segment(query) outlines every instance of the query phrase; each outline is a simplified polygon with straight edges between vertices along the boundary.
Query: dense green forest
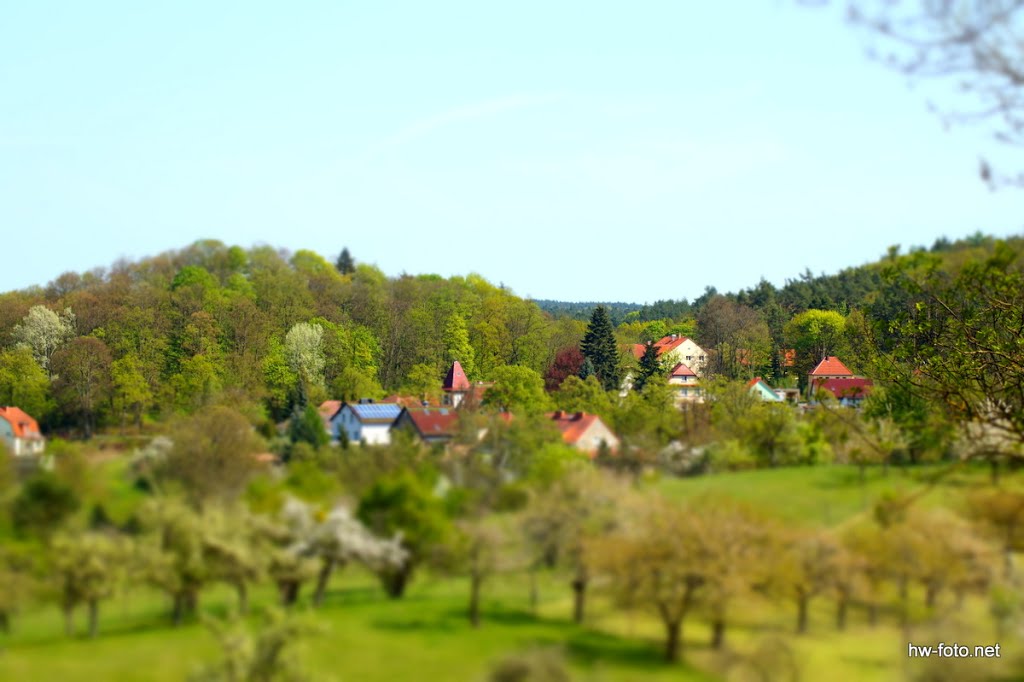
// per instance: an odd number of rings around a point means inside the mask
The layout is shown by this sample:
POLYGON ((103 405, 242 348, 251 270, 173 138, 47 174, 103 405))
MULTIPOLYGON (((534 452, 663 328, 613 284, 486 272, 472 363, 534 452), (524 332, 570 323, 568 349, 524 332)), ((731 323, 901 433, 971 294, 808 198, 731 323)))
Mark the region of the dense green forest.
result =
MULTIPOLYGON (((0 294, 0 402, 20 405, 50 429, 88 433, 97 425, 115 425, 191 412, 224 396, 277 422, 290 414, 296 400, 378 398, 398 392, 410 395, 433 394, 451 361, 459 359, 471 380, 492 380, 500 367, 518 366, 549 378, 548 389, 558 387, 558 354, 580 346, 591 305, 527 301, 475 274, 447 279, 434 275, 387 277, 377 267, 355 262, 348 253, 333 264, 309 250, 290 254, 265 247, 249 249, 203 240, 179 251, 83 273, 66 273, 45 286, 0 294)), ((691 336, 710 353, 709 373, 730 378, 766 377, 770 381, 795 385, 824 354, 840 354, 853 370, 867 373, 878 352, 893 346, 892 322, 911 309, 913 297, 892 274, 928 256, 949 273, 992 252, 995 240, 979 235, 953 243, 940 239, 930 250, 918 249, 901 256, 897 247, 878 262, 823 276, 806 274, 778 288, 764 281, 737 293, 719 294, 712 288, 692 303, 665 301, 635 309, 621 303, 607 307, 621 350, 621 373, 635 368, 627 347, 673 333, 691 336), (816 331, 826 312, 835 333, 825 339, 816 331), (796 365, 784 353, 796 349, 796 365)), ((1006 247, 1019 252, 1020 239, 1010 239, 1006 247)))

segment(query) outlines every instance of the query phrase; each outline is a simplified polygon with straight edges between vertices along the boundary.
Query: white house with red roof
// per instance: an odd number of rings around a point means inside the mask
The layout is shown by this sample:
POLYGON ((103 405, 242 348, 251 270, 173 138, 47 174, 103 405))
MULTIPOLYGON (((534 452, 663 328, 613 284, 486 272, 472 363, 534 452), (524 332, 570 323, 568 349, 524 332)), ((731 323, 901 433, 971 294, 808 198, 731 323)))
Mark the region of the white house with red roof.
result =
MULTIPOLYGON (((704 350, 688 337, 673 334, 661 338, 654 343, 657 357, 668 364, 674 365, 681 362, 695 372, 698 377, 702 374, 702 370, 706 360, 706 354, 704 350)), ((633 344, 632 349, 633 356, 638 360, 642 357, 646 349, 646 344, 633 344)))
POLYGON ((17 407, 9 406, 0 408, 0 439, 13 456, 21 457, 41 455, 45 448, 45 441, 40 431, 36 420, 17 407))
POLYGON ((696 373, 684 363, 679 362, 672 369, 668 378, 668 384, 676 391, 676 404, 700 402, 704 401, 703 390, 699 383, 699 379, 696 373))
POLYGON ((818 390, 825 390, 833 394, 841 404, 849 406, 858 406, 870 393, 873 387, 873 380, 863 377, 858 377, 835 356, 827 356, 808 375, 808 388, 809 394, 812 398, 818 390))
POLYGON ((568 413, 564 411, 558 411, 547 415, 561 431, 564 442, 584 452, 593 458, 598 452, 603 444, 613 453, 619 449, 620 442, 617 437, 597 415, 582 412, 568 413))

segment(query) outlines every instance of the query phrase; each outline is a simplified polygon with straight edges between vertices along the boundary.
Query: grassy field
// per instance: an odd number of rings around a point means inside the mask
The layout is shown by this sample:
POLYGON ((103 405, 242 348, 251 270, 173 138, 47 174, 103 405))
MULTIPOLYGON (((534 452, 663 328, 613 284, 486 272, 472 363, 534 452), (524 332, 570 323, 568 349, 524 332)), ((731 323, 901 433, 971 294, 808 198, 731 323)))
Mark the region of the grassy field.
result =
MULTIPOLYGON (((371 576, 352 568, 336 576, 325 606, 310 617, 322 630, 302 641, 302 655, 315 679, 375 681, 417 679, 483 681, 490 667, 503 656, 537 647, 560 648, 578 680, 615 681, 738 679, 738 667, 725 672, 728 659, 709 650, 710 630, 698 615, 688 621, 685 635, 687 664, 670 667, 660 661, 662 634, 657 620, 645 612, 627 613, 612 608, 597 590, 584 627, 570 623, 570 593, 565 576, 543 574, 538 611, 529 609, 527 576, 518 573, 499 576, 486 586, 483 627, 473 630, 465 618, 468 589, 464 580, 420 575, 404 600, 387 600, 371 576)), ((216 658, 219 649, 209 629, 199 622, 172 629, 168 624, 166 601, 158 594, 137 590, 104 603, 99 639, 65 638, 59 610, 52 604, 30 608, 16 618, 13 635, 0 639, 0 680, 129 680, 182 681, 199 666, 216 658)), ((969 626, 970 645, 999 642, 989 622, 986 599, 972 596, 959 608, 947 594, 940 604, 944 624, 937 629, 921 625, 902 632, 892 614, 884 614, 880 626, 871 628, 860 610, 851 611, 849 628, 841 633, 834 628, 833 602, 824 595, 813 603, 809 634, 793 636, 795 614, 791 605, 755 598, 742 606, 742 617, 727 634, 732 660, 792 657, 804 680, 902 680, 926 664, 906 658, 907 641, 954 640, 963 625, 969 626)), ((937 487, 924 484, 935 469, 872 470, 862 486, 855 469, 823 466, 728 474, 690 479, 660 479, 652 485, 674 500, 709 499, 706 495, 728 495, 762 507, 788 523, 832 527, 869 512, 874 501, 884 494, 921 492, 920 504, 962 507, 965 492, 987 483, 985 470, 966 470, 947 477, 937 487)), ((235 599, 228 589, 216 586, 203 592, 203 611, 217 615, 226 613, 235 599)), ((971 660, 968 672, 993 671, 998 662, 971 660)), ((274 595, 263 587, 253 596, 256 604, 271 604, 274 595)), ((110 492, 115 499, 136 494, 113 483, 110 492)), ((1004 650, 1012 657, 1017 644, 1005 639, 1004 650)), ((1006 482, 1018 486, 1015 475, 1006 482)))

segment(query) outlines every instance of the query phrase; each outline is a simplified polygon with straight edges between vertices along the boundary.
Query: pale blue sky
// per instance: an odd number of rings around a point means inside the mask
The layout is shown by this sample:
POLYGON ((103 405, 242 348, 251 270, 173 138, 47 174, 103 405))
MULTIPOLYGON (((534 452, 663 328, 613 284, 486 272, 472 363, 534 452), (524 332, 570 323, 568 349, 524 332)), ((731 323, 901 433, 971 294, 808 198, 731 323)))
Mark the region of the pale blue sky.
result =
POLYGON ((990 192, 976 177, 979 154, 1017 161, 976 129, 944 130, 925 102, 935 88, 910 89, 902 78, 865 58, 863 37, 843 22, 841 9, 807 9, 780 0, 716 3, 675 1, 638 4, 578 2, 460 3, 266 3, 10 2, 0 8, 0 225, 8 238, 0 273, 0 291, 46 283, 65 270, 84 270, 214 237, 230 244, 310 248, 332 260, 342 246, 388 273, 477 273, 535 298, 648 301, 698 296, 708 284, 727 291, 754 284, 763 276, 778 284, 808 268, 828 272, 874 259, 891 244, 930 244, 937 236, 959 237, 980 230, 1005 236, 1023 231, 1021 191, 990 192))

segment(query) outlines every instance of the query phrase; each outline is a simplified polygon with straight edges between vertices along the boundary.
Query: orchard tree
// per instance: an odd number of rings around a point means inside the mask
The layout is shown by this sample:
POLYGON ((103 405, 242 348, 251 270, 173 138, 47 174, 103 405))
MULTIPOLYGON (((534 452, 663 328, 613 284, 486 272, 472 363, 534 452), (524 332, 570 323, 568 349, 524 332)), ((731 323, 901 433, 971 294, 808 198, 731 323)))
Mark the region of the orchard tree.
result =
POLYGON ((59 585, 61 606, 64 613, 66 635, 71 636, 74 631, 73 614, 78 606, 85 605, 88 613, 88 630, 90 638, 95 638, 98 633, 99 605, 101 601, 112 597, 125 573, 127 552, 123 542, 117 538, 103 533, 87 533, 57 537, 53 542, 54 576, 59 585))
POLYGON ((619 367, 619 354, 611 321, 606 307, 598 305, 594 310, 591 317, 590 323, 581 343, 581 350, 586 359, 590 360, 594 372, 601 382, 605 390, 619 390, 621 382, 621 373, 619 367))
POLYGON ((424 482, 411 473, 405 472, 397 475, 380 478, 366 493, 359 502, 357 516, 377 537, 385 537, 401 534, 400 548, 407 554, 407 559, 398 566, 385 563, 378 567, 377 573, 386 592, 392 598, 402 597, 415 569, 430 558, 432 552, 445 541, 450 531, 450 525, 440 501, 424 482))
POLYGON ((246 418, 235 410, 222 406, 213 406, 177 422, 173 431, 173 444, 157 474, 160 479, 179 482, 187 496, 198 507, 209 501, 232 502, 241 492, 257 465, 253 456, 265 447, 246 418))

